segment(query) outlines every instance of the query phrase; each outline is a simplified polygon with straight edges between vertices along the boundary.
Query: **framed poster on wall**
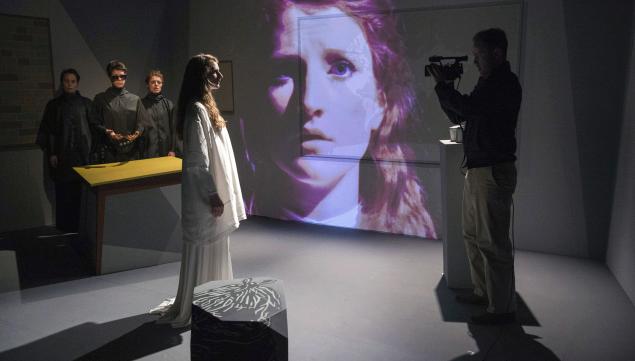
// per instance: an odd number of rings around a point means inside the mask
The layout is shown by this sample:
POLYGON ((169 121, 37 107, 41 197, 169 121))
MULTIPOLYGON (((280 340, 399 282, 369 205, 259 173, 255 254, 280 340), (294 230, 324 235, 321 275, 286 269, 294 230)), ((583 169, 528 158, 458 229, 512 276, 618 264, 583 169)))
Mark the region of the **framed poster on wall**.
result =
POLYGON ((0 106, 0 148, 9 148, 34 145, 41 117, 47 102, 52 98, 54 91, 54 80, 52 66, 51 43, 49 19, 41 18, 0 14, 0 83, 2 94, 0 106))

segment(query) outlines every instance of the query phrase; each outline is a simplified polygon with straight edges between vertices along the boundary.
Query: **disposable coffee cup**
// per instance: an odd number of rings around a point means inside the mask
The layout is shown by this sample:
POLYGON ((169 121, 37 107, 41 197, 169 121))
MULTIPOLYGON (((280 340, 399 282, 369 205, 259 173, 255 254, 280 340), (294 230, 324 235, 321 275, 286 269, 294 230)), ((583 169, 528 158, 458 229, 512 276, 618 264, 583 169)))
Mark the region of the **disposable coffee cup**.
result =
POLYGON ((453 142, 457 143, 461 143, 463 139, 463 135, 462 128, 458 125, 454 125, 456 126, 452 126, 449 128, 450 140, 453 142))

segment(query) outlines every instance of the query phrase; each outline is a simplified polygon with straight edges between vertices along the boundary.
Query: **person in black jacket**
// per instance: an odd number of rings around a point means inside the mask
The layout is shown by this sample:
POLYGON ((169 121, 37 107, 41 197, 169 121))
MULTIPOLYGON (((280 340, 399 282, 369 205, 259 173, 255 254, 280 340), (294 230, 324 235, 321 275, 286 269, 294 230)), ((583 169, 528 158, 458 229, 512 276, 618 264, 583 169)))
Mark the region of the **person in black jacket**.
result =
POLYGON ((79 175, 71 168, 88 164, 92 144, 91 129, 96 123, 93 105, 89 98, 82 97, 77 89, 80 77, 76 69, 66 69, 61 72, 60 78, 62 93, 47 103, 39 129, 36 142, 43 150, 48 161, 52 179, 55 183, 56 205, 56 227, 62 231, 71 232, 76 232, 78 228, 81 194, 81 180, 79 175))
POLYGON ((153 151, 148 148, 148 142, 144 133, 146 129, 152 127, 151 120, 138 96, 126 90, 125 85, 128 73, 127 67, 121 61, 113 60, 107 66, 107 72, 112 84, 106 91, 95 95, 94 102, 99 123, 97 128, 100 144, 97 157, 100 162, 119 162, 144 158, 153 151))
POLYGON ((459 302, 488 305, 486 313, 472 317, 471 322, 477 324, 500 324, 513 322, 515 318, 515 290, 513 248, 509 236, 512 196, 516 186, 516 143, 515 132, 522 95, 522 90, 517 77, 510 69, 510 63, 506 60, 507 40, 504 31, 500 29, 488 29, 477 33, 473 39, 474 62, 480 72, 480 77, 473 91, 468 95, 461 95, 447 79, 440 67, 433 64, 431 71, 437 83, 435 89, 442 108, 454 124, 465 124, 464 143, 467 170, 463 192, 463 234, 469 261, 473 287, 473 294, 456 296, 459 302))
POLYGON ((149 131, 148 139, 149 145, 153 150, 148 156, 152 157, 175 156, 175 134, 173 118, 173 103, 162 94, 162 90, 164 79, 163 74, 158 70, 151 70, 146 77, 146 82, 148 89, 148 94, 141 100, 147 112, 152 119, 153 127, 149 131))

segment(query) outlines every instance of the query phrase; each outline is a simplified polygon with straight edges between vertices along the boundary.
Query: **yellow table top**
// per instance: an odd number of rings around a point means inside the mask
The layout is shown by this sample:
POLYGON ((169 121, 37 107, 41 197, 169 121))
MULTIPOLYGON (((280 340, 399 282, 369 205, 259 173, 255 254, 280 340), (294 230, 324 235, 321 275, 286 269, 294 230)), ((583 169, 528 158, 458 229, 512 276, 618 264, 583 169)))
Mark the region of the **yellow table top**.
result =
POLYGON ((93 187, 120 182, 145 178, 161 175, 180 173, 182 170, 182 159, 175 157, 169 157, 164 157, 113 163, 90 165, 72 168, 93 187))

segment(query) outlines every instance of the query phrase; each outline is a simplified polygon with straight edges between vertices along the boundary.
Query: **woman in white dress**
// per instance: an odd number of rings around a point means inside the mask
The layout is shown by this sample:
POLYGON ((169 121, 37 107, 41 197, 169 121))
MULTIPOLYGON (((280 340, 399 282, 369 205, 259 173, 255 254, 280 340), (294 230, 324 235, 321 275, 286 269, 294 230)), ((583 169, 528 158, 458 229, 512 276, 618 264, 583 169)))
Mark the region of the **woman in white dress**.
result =
POLYGON ((177 113, 177 134, 183 141, 182 210, 183 250, 178 289, 176 299, 167 300, 152 311, 163 315, 158 322, 169 323, 174 327, 184 327, 190 323, 193 292, 194 287, 203 283, 214 280, 227 280, 233 278, 231 259, 229 249, 229 235, 239 227, 239 222, 245 219, 246 215, 232 147, 225 121, 221 115, 211 93, 220 87, 222 76, 219 70, 218 60, 210 54, 200 54, 191 58, 187 65, 179 97, 177 113))

